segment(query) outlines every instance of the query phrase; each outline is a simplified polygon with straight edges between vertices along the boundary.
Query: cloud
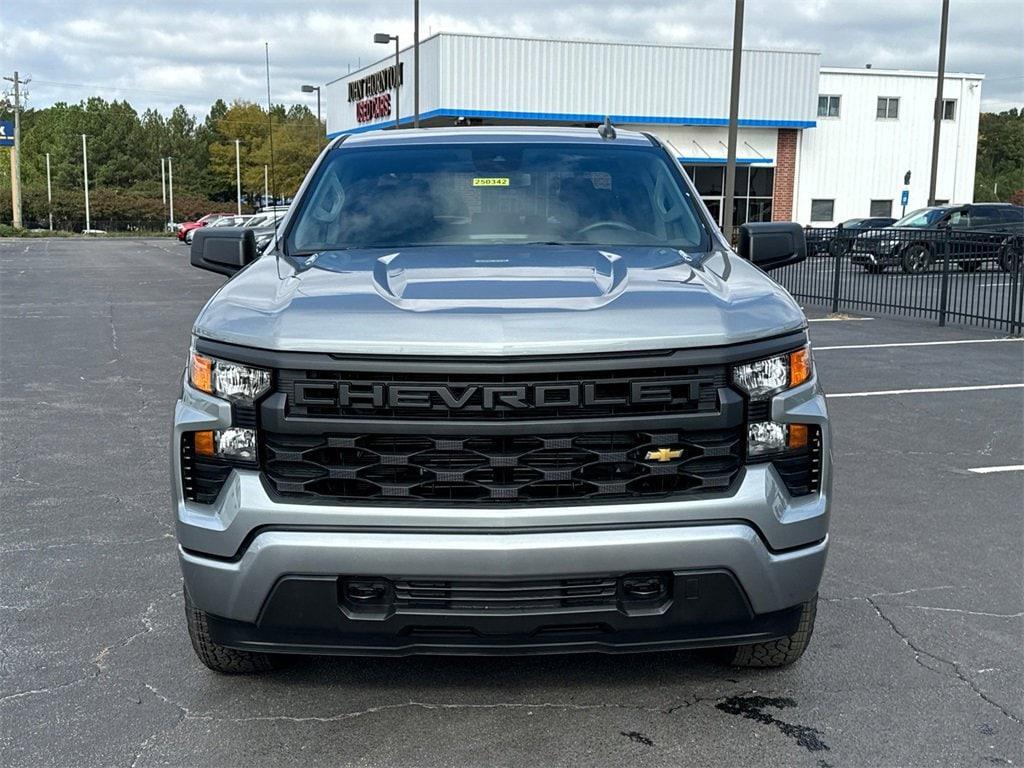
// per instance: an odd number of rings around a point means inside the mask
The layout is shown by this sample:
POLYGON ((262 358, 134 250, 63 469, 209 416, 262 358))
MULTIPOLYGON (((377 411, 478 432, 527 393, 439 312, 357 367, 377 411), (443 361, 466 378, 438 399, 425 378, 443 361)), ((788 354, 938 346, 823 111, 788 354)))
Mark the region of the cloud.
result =
MULTIPOLYGON (((411 0, 284 2, 265 0, 222 0, 217 2, 94 0, 76 5, 63 0, 5 0, 0 8, 0 55, 7 66, 33 76, 28 103, 39 108, 57 100, 76 101, 93 95, 128 99, 140 110, 151 106, 166 112, 180 102, 201 117, 215 98, 265 100, 263 41, 270 43, 274 101, 315 105, 315 96, 300 94, 300 84, 326 82, 388 54, 371 40, 376 30, 399 34, 404 44, 412 39, 411 0)), ((439 31, 730 46, 732 31, 732 3, 697 0, 644 4, 622 0, 590 0, 586 3, 551 0, 421 0, 421 35, 439 31)), ((824 65, 932 69, 936 66, 939 4, 936 0, 757 0, 747 3, 744 45, 820 51, 824 65)), ((1019 44, 1024 37, 1024 6, 1017 0, 976 0, 952 3, 947 70, 985 73, 984 109, 1024 105, 1024 61, 1019 44)))

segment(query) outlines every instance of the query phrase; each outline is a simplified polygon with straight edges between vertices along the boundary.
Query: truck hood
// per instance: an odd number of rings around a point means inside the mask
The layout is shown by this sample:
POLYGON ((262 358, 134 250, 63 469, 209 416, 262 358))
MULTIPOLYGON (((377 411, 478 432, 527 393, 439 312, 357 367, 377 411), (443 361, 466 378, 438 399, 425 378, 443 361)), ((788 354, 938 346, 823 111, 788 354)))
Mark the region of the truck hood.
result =
POLYGON ((786 291, 753 266, 728 251, 692 254, 670 248, 487 245, 326 251, 302 260, 266 255, 226 283, 210 300, 194 324, 197 336, 263 349, 351 354, 502 356, 650 350, 727 345, 796 331, 805 326, 803 313, 786 291))

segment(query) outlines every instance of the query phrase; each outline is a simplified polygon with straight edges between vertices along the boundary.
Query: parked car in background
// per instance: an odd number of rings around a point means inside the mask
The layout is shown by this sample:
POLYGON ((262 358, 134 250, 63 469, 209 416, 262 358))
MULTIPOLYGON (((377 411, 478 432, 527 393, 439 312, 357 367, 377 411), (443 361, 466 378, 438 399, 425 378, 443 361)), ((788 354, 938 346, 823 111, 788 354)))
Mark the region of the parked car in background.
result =
POLYGON ((946 258, 963 271, 974 271, 987 261, 997 262, 1004 270, 1010 270, 1015 262, 1015 244, 1024 233, 1024 207, 1001 203, 981 203, 956 206, 936 206, 916 210, 899 220, 884 232, 864 232, 853 241, 851 262, 863 266, 868 272, 881 273, 886 267, 898 265, 908 274, 926 272, 937 262, 946 258))
POLYGON ((207 225, 210 226, 219 227, 238 226, 244 226, 252 217, 252 215, 225 215, 207 225))
POLYGON ((816 255, 845 253, 849 248, 854 237, 866 230, 880 229, 888 227, 895 223, 897 219, 890 217, 852 218, 843 222, 837 228, 824 228, 808 227, 806 231, 806 238, 809 255, 816 255), (844 236, 846 232, 851 234, 844 236), (837 250, 841 247, 842 251, 837 250))
POLYGON ((210 213, 195 221, 189 221, 183 222, 178 225, 177 234, 178 239, 183 242, 191 242, 191 237, 187 237, 188 233, 197 228, 205 226, 218 218, 232 214, 222 213, 210 213))

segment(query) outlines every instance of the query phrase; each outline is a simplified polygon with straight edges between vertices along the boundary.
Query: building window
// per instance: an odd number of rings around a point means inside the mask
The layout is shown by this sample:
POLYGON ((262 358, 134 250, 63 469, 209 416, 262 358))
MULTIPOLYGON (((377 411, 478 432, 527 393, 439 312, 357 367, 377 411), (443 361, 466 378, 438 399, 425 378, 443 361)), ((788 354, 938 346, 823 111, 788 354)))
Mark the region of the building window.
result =
POLYGON ((878 97, 877 102, 877 110, 876 115, 877 119, 898 119, 899 107, 899 98, 895 97, 878 97))
POLYGON ((838 118, 840 115, 840 96, 836 95, 819 95, 818 100, 817 116, 823 118, 838 118))
POLYGON ((829 222, 833 221, 834 203, 834 199, 812 199, 811 204, 811 222, 829 222))
MULTIPOLYGON (((737 167, 734 188, 734 200, 733 221, 736 226, 748 222, 771 222, 772 197, 774 180, 774 168, 752 165, 744 167, 737 167)), ((725 186, 724 182, 725 170, 724 165, 688 165, 685 169, 716 222, 720 224, 725 186)))
POLYGON ((952 121, 956 119, 956 107, 957 101, 954 99, 944 99, 942 103, 942 119, 945 120, 952 121))
POLYGON ((891 218, 892 206, 892 199, 876 199, 870 201, 870 210, 869 212, 871 217, 878 217, 891 218))

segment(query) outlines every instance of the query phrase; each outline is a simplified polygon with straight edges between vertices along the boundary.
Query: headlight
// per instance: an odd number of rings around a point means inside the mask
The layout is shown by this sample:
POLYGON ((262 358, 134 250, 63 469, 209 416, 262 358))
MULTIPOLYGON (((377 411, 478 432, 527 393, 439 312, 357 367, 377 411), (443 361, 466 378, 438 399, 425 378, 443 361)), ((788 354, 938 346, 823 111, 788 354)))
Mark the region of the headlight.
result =
POLYGON ((194 346, 190 352, 189 375, 190 384, 196 389, 227 400, 250 405, 269 389, 270 375, 266 370, 208 357, 196 351, 194 346))
POLYGON ((805 346, 791 352, 750 363, 741 364, 733 368, 733 382, 752 399, 761 399, 804 383, 811 377, 812 367, 809 347, 805 346))

